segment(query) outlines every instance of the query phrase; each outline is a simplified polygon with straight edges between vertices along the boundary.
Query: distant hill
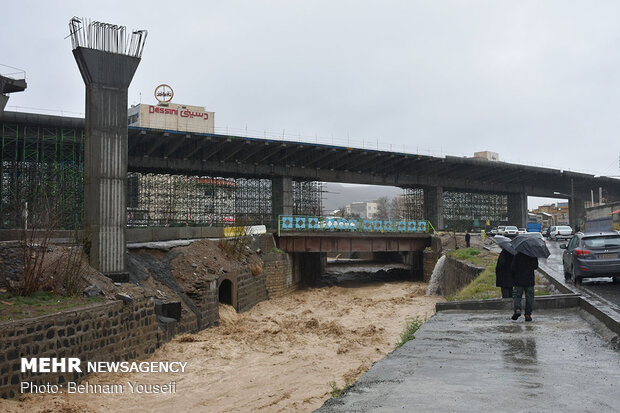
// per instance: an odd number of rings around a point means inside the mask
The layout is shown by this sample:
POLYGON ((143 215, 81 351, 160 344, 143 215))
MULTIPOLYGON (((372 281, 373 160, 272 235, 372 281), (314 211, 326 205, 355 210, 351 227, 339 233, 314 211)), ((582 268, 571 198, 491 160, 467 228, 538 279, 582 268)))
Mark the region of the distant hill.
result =
POLYGON ((353 186, 334 183, 324 183, 323 190, 323 210, 330 212, 352 202, 356 202, 373 201, 384 196, 391 199, 404 192, 401 188, 384 186, 360 185, 353 186))

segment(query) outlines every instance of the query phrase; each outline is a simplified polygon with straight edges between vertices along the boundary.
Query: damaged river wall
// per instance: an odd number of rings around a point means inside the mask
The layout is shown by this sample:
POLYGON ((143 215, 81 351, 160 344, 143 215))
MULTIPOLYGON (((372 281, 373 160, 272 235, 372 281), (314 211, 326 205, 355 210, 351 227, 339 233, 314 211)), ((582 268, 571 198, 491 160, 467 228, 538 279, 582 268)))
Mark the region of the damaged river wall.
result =
MULTIPOLYGON (((54 358, 75 357, 85 361, 125 361, 145 358, 177 334, 194 332, 219 324, 219 303, 231 304, 238 312, 247 311, 259 302, 286 294, 299 288, 299 277, 294 276, 294 261, 288 254, 277 252, 262 252, 260 256, 262 263, 262 271, 216 272, 199 272, 199 263, 191 283, 183 283, 173 275, 171 261, 180 253, 173 248, 165 254, 159 250, 156 254, 129 252, 130 280, 134 287, 150 278, 177 294, 166 294, 167 298, 117 294, 117 299, 34 318, 0 322, 0 398, 11 398, 20 396, 20 382, 31 382, 35 384, 62 384, 68 381, 80 381, 85 373, 21 373, 21 358, 44 357, 54 358)), ((252 248, 269 251, 276 246, 272 235, 267 234, 253 238, 252 248)))
POLYGON ((479 267, 467 262, 457 260, 457 259, 444 255, 437 261, 435 270, 432 272, 432 276, 429 280, 429 286, 426 294, 447 296, 456 293, 469 284, 485 269, 483 267, 479 267))

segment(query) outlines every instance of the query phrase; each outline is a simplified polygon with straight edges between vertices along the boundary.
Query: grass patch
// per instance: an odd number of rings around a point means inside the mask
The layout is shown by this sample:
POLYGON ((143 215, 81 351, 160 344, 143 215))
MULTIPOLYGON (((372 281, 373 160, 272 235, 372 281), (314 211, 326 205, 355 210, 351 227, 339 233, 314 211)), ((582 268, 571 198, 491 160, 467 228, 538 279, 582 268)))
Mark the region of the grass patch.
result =
POLYGON ((415 335, 414 335, 424 322, 425 320, 421 319, 420 317, 416 317, 416 318, 407 323, 403 332, 401 333, 401 337, 400 341, 395 344, 395 349, 400 347, 410 340, 415 339, 415 335))
POLYGON ((471 257, 476 256, 480 254, 480 250, 474 249, 476 248, 468 248, 455 250, 451 250, 449 254, 455 258, 462 260, 469 260, 471 257))
POLYGON ((329 385, 331 389, 330 393, 333 399, 334 398, 338 398, 342 393, 344 391, 350 387, 353 383, 347 380, 344 385, 343 388, 338 387, 336 381, 332 381, 328 382, 328 386, 329 385))
POLYGON ((487 267, 496 263, 497 257, 496 255, 490 254, 487 252, 482 253, 482 252, 476 249, 472 248, 467 248, 465 249, 451 250, 446 254, 450 257, 463 261, 467 261, 477 266, 482 267, 487 267))
POLYGON ((12 295, 7 292, 0 292, 0 321, 4 321, 35 317, 46 314, 54 313, 95 302, 102 301, 103 297, 92 297, 88 298, 84 297, 56 295, 45 291, 39 291, 27 296, 12 295))
POLYGON ((497 298, 501 298, 501 289, 495 285, 496 281, 495 270, 495 262, 485 268, 483 272, 469 284, 457 293, 446 297, 446 301, 456 301, 475 300, 497 298))
POLYGON ((272 247, 269 251, 271 253, 285 254, 284 253, 284 251, 276 247, 272 247))
MULTIPOLYGON (((446 301, 458 301, 477 300, 501 298, 501 289, 495 285, 496 281, 495 268, 496 270, 496 257, 492 256, 480 257, 473 256, 472 259, 476 260, 481 264, 475 264, 486 267, 481 274, 456 294, 446 296, 446 301)), ((535 296, 549 295, 550 294, 540 279, 536 274, 536 281, 535 296)))

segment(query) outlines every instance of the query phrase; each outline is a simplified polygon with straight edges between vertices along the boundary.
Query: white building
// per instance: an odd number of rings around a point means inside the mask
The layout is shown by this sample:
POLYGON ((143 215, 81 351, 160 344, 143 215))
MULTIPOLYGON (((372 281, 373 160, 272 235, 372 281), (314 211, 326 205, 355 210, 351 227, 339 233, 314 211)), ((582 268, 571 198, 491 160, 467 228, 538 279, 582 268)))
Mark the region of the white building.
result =
POLYGON ((368 218, 374 218, 378 211, 378 204, 375 202, 354 202, 346 206, 346 214, 350 216, 358 216, 365 219, 368 218))
POLYGON ((193 132, 204 133, 214 133, 214 112, 207 112, 204 107, 198 106, 186 105, 167 102, 155 105, 141 104, 133 106, 128 109, 128 125, 155 129, 193 132))

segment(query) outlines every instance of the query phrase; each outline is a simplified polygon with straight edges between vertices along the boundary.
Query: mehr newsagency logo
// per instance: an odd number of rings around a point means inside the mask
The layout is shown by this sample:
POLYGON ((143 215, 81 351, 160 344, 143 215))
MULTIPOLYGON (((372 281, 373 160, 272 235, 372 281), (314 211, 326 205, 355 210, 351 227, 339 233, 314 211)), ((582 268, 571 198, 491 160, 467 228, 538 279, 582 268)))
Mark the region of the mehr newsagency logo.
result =
MULTIPOLYGON (((185 373, 188 362, 174 361, 164 361, 138 362, 123 361, 119 362, 97 361, 83 363, 79 358, 21 358, 21 373, 146 373, 154 374, 177 373, 185 373)), ((164 383, 141 383, 137 381, 128 381, 121 383, 100 383, 92 384, 87 381, 81 382, 69 381, 63 384, 54 384, 50 383, 38 384, 31 381, 21 381, 20 386, 21 393, 101 393, 105 394, 129 392, 130 393, 147 394, 176 393, 176 381, 171 381, 164 383)))

